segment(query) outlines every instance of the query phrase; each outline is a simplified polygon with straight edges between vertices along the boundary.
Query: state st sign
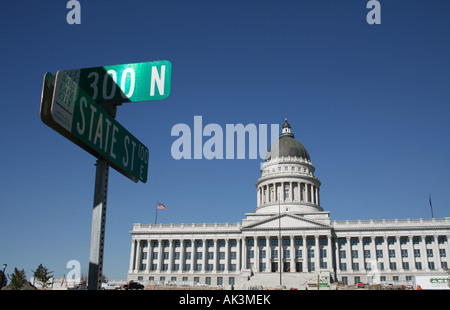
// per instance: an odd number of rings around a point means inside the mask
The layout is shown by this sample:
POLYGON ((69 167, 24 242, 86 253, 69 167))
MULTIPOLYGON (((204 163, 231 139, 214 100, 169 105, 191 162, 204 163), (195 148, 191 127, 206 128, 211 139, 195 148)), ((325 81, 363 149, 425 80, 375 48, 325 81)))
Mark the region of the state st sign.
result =
POLYGON ((62 71, 57 72, 51 108, 51 115, 54 121, 71 136, 75 137, 77 141, 81 142, 81 147, 92 150, 100 156, 105 158, 120 172, 124 171, 130 176, 145 183, 147 179, 149 152, 148 148, 139 141, 101 107, 68 75, 62 71))

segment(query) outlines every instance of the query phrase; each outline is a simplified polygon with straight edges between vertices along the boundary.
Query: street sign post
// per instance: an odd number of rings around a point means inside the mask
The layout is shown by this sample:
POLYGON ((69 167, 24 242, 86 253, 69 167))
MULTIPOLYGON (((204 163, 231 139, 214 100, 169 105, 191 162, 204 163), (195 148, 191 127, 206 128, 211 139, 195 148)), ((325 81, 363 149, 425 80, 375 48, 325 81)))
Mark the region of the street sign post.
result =
POLYGON ((115 167, 119 167, 119 172, 125 171, 128 177, 130 175, 140 181, 145 183, 147 179, 149 153, 148 148, 139 141, 111 116, 88 96, 82 88, 66 74, 62 71, 58 71, 56 78, 53 98, 53 102, 51 106, 51 115, 54 121, 68 133, 75 138, 81 143, 97 154, 97 157, 104 157, 115 167))
POLYGON ((88 283, 88 290, 100 290, 103 260, 109 165, 135 182, 141 181, 145 183, 147 180, 149 153, 147 148, 121 125, 115 119, 115 108, 123 102, 130 102, 156 100, 161 100, 169 97, 171 85, 171 63, 167 61, 152 62, 90 68, 57 72, 56 78, 52 73, 45 73, 41 99, 40 115, 43 122, 50 127, 97 158, 91 237, 88 283))
POLYGON ((98 102, 113 100, 121 102, 134 102, 166 99, 170 95, 171 85, 171 73, 172 65, 168 60, 157 61, 98 67, 71 70, 65 71, 92 99, 98 102))

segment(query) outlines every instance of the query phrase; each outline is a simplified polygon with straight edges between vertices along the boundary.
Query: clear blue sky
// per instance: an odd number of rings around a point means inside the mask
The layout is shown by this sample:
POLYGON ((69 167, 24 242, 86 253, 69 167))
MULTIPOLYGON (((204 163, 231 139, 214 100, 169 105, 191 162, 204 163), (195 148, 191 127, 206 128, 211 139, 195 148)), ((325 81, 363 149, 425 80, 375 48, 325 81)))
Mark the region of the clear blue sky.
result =
POLYGON ((193 127, 194 115, 202 115, 204 124, 279 124, 287 117, 295 135, 307 148, 321 183, 321 203, 333 220, 431 218, 427 195, 432 195, 435 218, 450 216, 450 18, 450 2, 446 0, 381 1, 381 25, 367 25, 366 0, 250 1, 91 1, 81 0, 81 25, 66 24, 66 0, 50 1, 11 1, 3 5, 0 23, 1 67, 0 162, 0 264, 8 263, 7 274, 15 267, 25 270, 29 277, 41 262, 59 277, 68 272, 67 262, 74 259, 80 261, 83 273, 87 275, 96 159, 42 123, 39 116, 40 98, 44 73, 60 70, 160 60, 168 60, 173 64, 171 96, 163 101, 127 103, 118 108, 117 120, 150 149, 149 182, 136 184, 114 171, 110 172, 105 245, 104 274, 111 279, 125 279, 129 267, 132 223, 154 223, 156 201, 164 202, 168 210, 159 212, 158 223, 238 222, 256 207, 255 183, 259 177, 260 159, 228 160, 176 160, 171 157, 172 127, 181 122, 193 127))

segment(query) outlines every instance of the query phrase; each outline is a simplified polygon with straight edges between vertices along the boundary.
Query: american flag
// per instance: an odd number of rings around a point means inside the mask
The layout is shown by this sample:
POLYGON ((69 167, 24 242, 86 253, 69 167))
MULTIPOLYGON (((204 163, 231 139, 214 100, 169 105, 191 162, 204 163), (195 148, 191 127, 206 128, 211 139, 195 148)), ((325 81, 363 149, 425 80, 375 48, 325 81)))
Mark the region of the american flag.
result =
POLYGON ((164 204, 158 202, 157 205, 157 209, 160 210, 166 210, 166 208, 164 204))

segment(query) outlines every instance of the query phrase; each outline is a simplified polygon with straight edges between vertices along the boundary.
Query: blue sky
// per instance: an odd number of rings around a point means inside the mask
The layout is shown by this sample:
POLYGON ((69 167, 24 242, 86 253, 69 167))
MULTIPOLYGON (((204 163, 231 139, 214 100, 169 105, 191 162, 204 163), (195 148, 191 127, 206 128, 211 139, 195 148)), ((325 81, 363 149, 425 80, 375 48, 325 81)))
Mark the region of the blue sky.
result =
POLYGON ((450 21, 448 17, 450 2, 443 0, 381 1, 381 25, 368 25, 366 0, 248 1, 81 1, 81 25, 67 25, 66 1, 14 1, 2 6, 3 15, 0 20, 1 68, 0 160, 3 164, 0 176, 0 264, 8 263, 7 274, 15 267, 25 270, 29 277, 41 262, 59 277, 71 271, 65 267, 69 260, 79 260, 83 274, 87 275, 95 173, 95 158, 42 123, 38 115, 44 72, 99 66, 165 60, 172 62, 172 89, 170 97, 163 101, 127 103, 118 108, 117 120, 150 149, 148 183, 134 183, 115 171, 110 171, 106 227, 104 273, 109 279, 125 279, 128 271, 132 223, 154 223, 156 201, 164 202, 168 210, 157 213, 159 223, 238 222, 257 207, 255 184, 259 176, 260 159, 226 160, 174 160, 171 155, 171 147, 176 138, 171 136, 172 127, 182 122, 193 128, 194 116, 202 115, 204 125, 214 122, 225 128, 226 124, 282 124, 286 116, 296 137, 307 147, 321 183, 321 203, 333 220, 431 218, 427 195, 432 195, 435 218, 450 216, 450 103, 450 21))

